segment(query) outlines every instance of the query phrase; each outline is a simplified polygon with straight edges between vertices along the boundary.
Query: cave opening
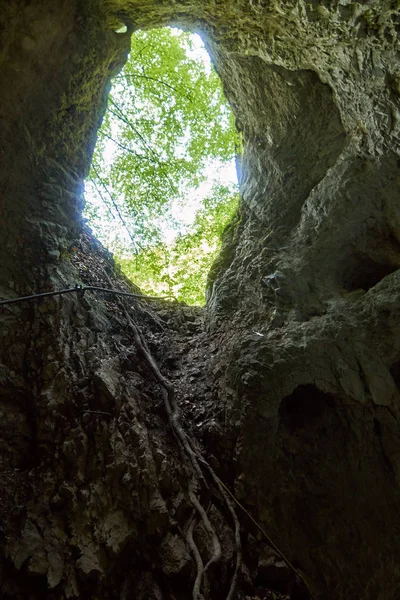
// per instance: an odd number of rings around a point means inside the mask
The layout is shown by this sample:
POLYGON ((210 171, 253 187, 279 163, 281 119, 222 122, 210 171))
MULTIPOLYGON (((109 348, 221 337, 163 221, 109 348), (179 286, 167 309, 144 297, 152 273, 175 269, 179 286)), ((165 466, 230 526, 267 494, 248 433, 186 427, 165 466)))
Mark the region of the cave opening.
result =
MULTIPOLYGON (((90 173, 85 184, 86 207, 84 215, 97 238, 113 253, 123 272, 146 293, 152 295, 170 295, 189 304, 204 305, 207 274, 220 249, 222 232, 235 213, 238 203, 238 187, 236 165, 240 144, 232 112, 224 94, 221 81, 211 62, 210 56, 198 34, 170 27, 134 32, 132 38, 130 55, 124 68, 113 80, 106 113, 99 130, 90 173)), ((127 33, 123 27, 115 33, 127 33)))

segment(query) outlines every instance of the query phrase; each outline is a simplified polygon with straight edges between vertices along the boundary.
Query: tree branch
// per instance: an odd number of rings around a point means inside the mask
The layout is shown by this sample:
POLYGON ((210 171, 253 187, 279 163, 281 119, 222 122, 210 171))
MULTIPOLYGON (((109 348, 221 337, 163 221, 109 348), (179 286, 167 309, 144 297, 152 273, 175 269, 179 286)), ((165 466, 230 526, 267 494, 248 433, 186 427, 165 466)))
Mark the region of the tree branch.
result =
POLYGON ((94 186, 101 199, 105 205, 109 213, 114 220, 116 219, 116 218, 111 209, 108 203, 105 199, 101 191, 97 185, 96 181, 92 178, 90 177, 89 179, 94 186))
MULTIPOLYGON (((121 222, 123 225, 129 237, 130 238, 135 249, 138 247, 142 250, 141 246, 136 241, 130 231, 125 220, 122 215, 118 206, 116 202, 107 185, 102 178, 99 173, 94 163, 92 163, 92 167, 95 174, 99 181, 106 191, 109 196, 121 222)), ((102 194, 100 194, 101 199, 105 202, 104 198, 102 194)), ((95 183, 97 191, 99 189, 95 183)))
POLYGON ((132 154, 137 158, 143 160, 147 160, 147 157, 143 155, 137 153, 131 149, 126 146, 122 144, 106 133, 100 129, 98 133, 105 137, 109 139, 119 147, 123 150, 128 152, 132 154))
POLYGON ((180 96, 184 98, 187 98, 190 102, 194 104, 193 98, 190 92, 183 93, 180 89, 173 85, 169 84, 161 79, 158 79, 144 74, 128 74, 124 73, 115 78, 117 79, 121 79, 123 78, 133 80, 136 78, 139 78, 155 82, 163 85, 173 91, 180 96))
POLYGON ((116 113, 116 112, 109 108, 109 112, 122 121, 131 128, 137 137, 141 140, 144 147, 155 159, 158 166, 164 175, 170 186, 173 193, 178 195, 178 190, 177 190, 167 172, 162 165, 162 162, 159 156, 154 150, 151 146, 149 146, 146 140, 128 119, 122 110, 114 100, 110 96, 109 99, 112 104, 113 104, 120 114, 116 113))

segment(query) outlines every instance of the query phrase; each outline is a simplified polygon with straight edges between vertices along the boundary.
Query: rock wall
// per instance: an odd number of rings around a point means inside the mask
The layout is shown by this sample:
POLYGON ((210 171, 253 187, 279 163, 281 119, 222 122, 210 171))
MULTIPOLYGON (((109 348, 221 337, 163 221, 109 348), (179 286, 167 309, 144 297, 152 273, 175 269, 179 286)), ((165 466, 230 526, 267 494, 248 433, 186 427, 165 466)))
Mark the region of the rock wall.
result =
MULTIPOLYGON (((200 363, 202 379, 182 357, 177 384, 181 406, 192 406, 186 425, 211 463, 251 515, 259 521, 318 598, 397 599, 400 582, 398 563, 400 350, 399 323, 400 210, 398 201, 400 148, 399 2, 384 0, 366 3, 229 1, 143 2, 136 0, 3 1, 0 14, 1 176, 0 297, 7 297, 72 286, 79 281, 127 286, 113 275, 109 256, 85 236, 79 240, 82 186, 105 105, 110 77, 124 64, 133 28, 177 24, 201 32, 215 63, 243 136, 241 211, 226 233, 223 250, 211 272, 205 331, 196 340, 192 358, 200 363), (115 33, 122 23, 128 26, 127 34, 115 33)), ((195 574, 187 538, 191 509, 187 491, 188 472, 164 417, 160 387, 136 345, 125 313, 117 303, 74 294, 0 309, 0 423, 1 458, 0 590, 3 598, 189 598, 195 574)), ((130 305, 129 311, 160 365, 173 376, 174 351, 192 339, 190 315, 161 305, 152 311, 141 302, 130 305)), ((260 557, 266 550, 243 516, 244 562, 238 595, 254 594, 263 581, 260 557)), ((226 549, 221 565, 211 576, 211 598, 226 597, 233 568, 233 535, 218 501, 210 513, 226 549)), ((199 529, 199 546, 207 556, 206 534, 199 529)))

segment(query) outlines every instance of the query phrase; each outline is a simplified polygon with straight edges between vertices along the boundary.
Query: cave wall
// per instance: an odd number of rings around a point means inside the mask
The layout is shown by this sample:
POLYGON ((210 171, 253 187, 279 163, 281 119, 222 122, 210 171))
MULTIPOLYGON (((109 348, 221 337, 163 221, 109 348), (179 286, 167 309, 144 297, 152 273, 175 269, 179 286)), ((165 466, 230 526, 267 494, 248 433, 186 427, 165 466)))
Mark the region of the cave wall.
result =
POLYGON ((220 58, 219 68, 238 118, 238 128, 242 130, 245 145, 242 189, 244 209, 240 226, 248 231, 242 240, 248 240, 255 233, 251 259, 247 246, 242 252, 240 242, 231 253, 228 242, 227 254, 233 254, 224 264, 225 273, 219 279, 213 294, 212 311, 217 314, 229 295, 223 291, 218 301, 218 288, 234 284, 235 274, 245 265, 237 280, 235 298, 240 298, 240 289, 246 279, 260 301, 260 315, 265 315, 265 297, 278 286, 272 276, 276 272, 287 297, 285 315, 293 316, 299 310, 302 318, 320 311, 344 290, 367 289, 399 266, 398 242, 399 238, 397 201, 399 137, 398 44, 398 12, 394 3, 373 6, 348 3, 334 7, 328 4, 304 5, 297 3, 295 7, 275 13, 273 8, 259 9, 259 19, 249 27, 248 35, 238 31, 239 47, 230 55, 215 44, 211 47, 220 58), (264 25, 264 36, 258 31, 264 25))
POLYGON ((7 223, 1 241, 1 284, 6 294, 8 282, 18 285, 15 273, 27 266, 27 275, 31 272, 32 266, 57 262, 73 237, 73 229, 77 227, 82 207, 82 181, 88 170, 99 124, 105 109, 110 75, 124 63, 129 47, 129 39, 114 34, 94 11, 90 3, 62 2, 31 4, 20 2, 2 2, 1 61, 2 107, 1 145, 2 181, 3 196, 0 209, 2 222, 7 223))
MULTIPOLYGON (((1 120, 0 297, 74 285, 80 276, 69 256, 79 233, 82 190, 112 74, 124 64, 132 29, 176 23, 201 33, 215 63, 243 137, 241 211, 225 235, 224 247, 210 274, 207 331, 216 348, 206 366, 214 383, 215 401, 224 407, 224 427, 217 448, 227 439, 234 448, 229 469, 237 497, 266 528, 303 575, 318 598, 397 598, 400 580, 397 558, 399 543, 399 361, 400 210, 398 201, 400 146, 399 6, 394 0, 361 4, 348 2, 139 2, 135 0, 37 1, 4 1, 0 17, 1 120), (129 26, 126 34, 115 33, 122 22, 129 26)), ((152 422, 151 400, 160 397, 127 333, 124 317, 92 299, 69 296, 38 305, 2 310, 0 335, 3 497, 2 532, 3 597, 113 597, 152 597, 169 597, 165 580, 188 576, 190 559, 184 544, 174 542, 176 518, 188 512, 179 496, 180 464, 159 414, 152 422), (136 563, 141 547, 158 549, 157 576, 148 556, 136 563), (112 420, 90 419, 83 409, 111 412, 112 420), (178 467, 168 476, 168 462, 176 460, 178 467), (140 582, 125 571, 141 572, 140 582), (170 547, 177 551, 172 567, 170 547), (155 442, 148 429, 158 430, 155 442)), ((146 336, 159 329, 158 316, 138 306, 135 313, 146 336)), ((103 257, 98 262, 110 274, 109 261, 103 257)))
POLYGON ((398 8, 393 5, 377 6, 319 4, 303 8, 299 2, 291 17, 276 17, 274 34, 249 41, 246 50, 231 57, 221 51, 221 65, 244 138, 245 148, 242 184, 243 204, 241 215, 226 236, 225 247, 210 280, 209 316, 211 329, 224 330, 225 345, 214 367, 221 377, 221 396, 231 407, 231 423, 237 423, 240 496, 259 511, 262 522, 270 523, 273 532, 296 557, 302 555, 299 566, 318 581, 316 587, 323 598, 391 598, 397 595, 399 574, 394 559, 399 540, 392 514, 398 514, 398 438, 399 390, 391 372, 398 358, 398 315, 395 303, 399 282, 399 175, 398 8), (226 318, 236 320, 236 326, 226 326, 226 318), (340 583, 331 573, 340 568, 340 583), (361 549, 373 554, 372 563, 361 549))

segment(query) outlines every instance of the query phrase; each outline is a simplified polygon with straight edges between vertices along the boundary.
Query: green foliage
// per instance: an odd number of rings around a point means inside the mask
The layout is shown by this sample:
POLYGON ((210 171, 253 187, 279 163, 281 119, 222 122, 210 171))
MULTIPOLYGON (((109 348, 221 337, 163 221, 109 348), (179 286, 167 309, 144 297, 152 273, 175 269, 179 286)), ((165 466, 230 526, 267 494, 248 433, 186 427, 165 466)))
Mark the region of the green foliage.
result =
POLYGON ((231 112, 225 100, 218 75, 193 55, 192 36, 182 31, 163 28, 146 32, 138 32, 133 37, 130 57, 123 71, 114 81, 107 112, 100 130, 91 172, 86 214, 97 235, 106 245, 112 239, 112 248, 126 273, 146 291, 160 293, 171 292, 188 302, 201 302, 207 271, 218 248, 218 232, 231 214, 236 190, 232 187, 214 185, 213 197, 206 200, 189 231, 185 231, 172 209, 179 203, 183 207, 206 178, 211 159, 225 163, 232 160, 238 140, 231 112), (174 229, 178 236, 172 245, 162 240, 165 228, 174 229), (133 250, 134 259, 126 258, 133 250))
POLYGON ((238 202, 238 194, 227 197, 230 190, 221 186, 213 190, 213 196, 204 200, 204 207, 197 212, 195 220, 189 231, 183 235, 178 235, 174 243, 169 245, 161 242, 144 250, 131 259, 122 259, 118 261, 123 271, 140 287, 147 293, 151 295, 170 295, 189 304, 204 305, 207 274, 221 246, 221 239, 224 228, 231 220, 237 208, 238 202))

